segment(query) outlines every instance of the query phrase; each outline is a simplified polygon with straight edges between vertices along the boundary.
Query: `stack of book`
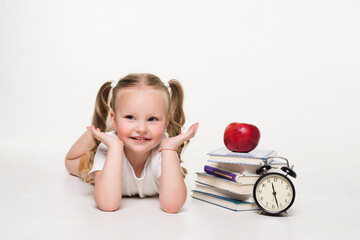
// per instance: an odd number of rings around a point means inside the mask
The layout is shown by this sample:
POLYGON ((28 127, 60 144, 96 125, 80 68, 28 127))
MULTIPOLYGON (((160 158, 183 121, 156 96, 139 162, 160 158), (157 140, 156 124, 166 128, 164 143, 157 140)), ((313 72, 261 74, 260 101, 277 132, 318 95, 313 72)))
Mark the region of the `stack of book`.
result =
POLYGON ((207 154, 209 159, 204 167, 204 172, 197 172, 196 183, 195 189, 192 192, 192 197, 196 199, 229 209, 236 211, 253 210, 258 209, 256 204, 252 196, 254 184, 261 175, 256 174, 256 169, 263 165, 267 158, 271 156, 276 156, 276 152, 272 150, 255 149, 251 152, 245 153, 232 152, 225 147, 223 147, 207 154))

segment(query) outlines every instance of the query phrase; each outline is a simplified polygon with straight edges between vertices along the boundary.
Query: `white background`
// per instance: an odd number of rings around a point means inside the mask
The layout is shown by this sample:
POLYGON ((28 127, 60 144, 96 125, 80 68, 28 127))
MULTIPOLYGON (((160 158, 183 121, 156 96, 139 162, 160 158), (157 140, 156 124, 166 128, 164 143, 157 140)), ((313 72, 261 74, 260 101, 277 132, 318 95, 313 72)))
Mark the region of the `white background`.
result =
MULTIPOLYGON (((206 161, 206 153, 223 146, 223 131, 230 122, 252 123, 260 129, 262 136, 258 147, 276 150, 294 164, 299 176, 294 182, 298 189, 298 198, 293 207, 292 218, 295 225, 285 235, 290 238, 316 236, 338 237, 344 235, 350 239, 359 233, 353 224, 360 222, 356 198, 360 197, 358 181, 359 158, 358 153, 360 126, 359 98, 360 60, 360 2, 354 1, 138 1, 38 1, 13 0, 0 2, 0 160, 5 169, 0 179, 8 184, 2 194, 1 207, 5 207, 25 190, 13 187, 11 181, 19 181, 16 173, 25 167, 30 171, 42 169, 39 164, 46 163, 51 170, 50 178, 56 176, 61 183, 70 188, 79 182, 66 174, 63 162, 65 154, 91 121, 96 93, 103 82, 110 80, 117 80, 131 72, 147 72, 157 74, 164 82, 174 78, 182 82, 185 92, 186 129, 194 122, 201 123, 197 135, 184 154, 184 166, 190 171, 187 180, 188 190, 192 189, 196 171, 201 171, 206 161), (308 219, 319 219, 311 225, 308 219)), ((183 215, 200 207, 205 212, 216 207, 188 200, 183 215)), ((16 224, 10 221, 2 224, 0 234, 11 237, 16 224)), ((228 214, 237 219, 244 220, 242 213, 233 214, 221 209, 218 213, 226 219, 228 214)), ((255 232, 260 216, 248 216, 255 232)), ((49 179, 37 176, 39 187, 49 179)), ((213 216, 206 216, 197 223, 204 224, 213 216)), ((24 213, 8 211, 16 216, 24 213)), ((78 189, 89 187, 79 184, 78 189)), ((195 231, 188 231, 189 238, 195 231)), ((266 225, 274 223, 267 219, 266 225)), ((85 197, 92 201, 91 194, 85 197)), ((75 197, 73 201, 84 200, 75 197)))

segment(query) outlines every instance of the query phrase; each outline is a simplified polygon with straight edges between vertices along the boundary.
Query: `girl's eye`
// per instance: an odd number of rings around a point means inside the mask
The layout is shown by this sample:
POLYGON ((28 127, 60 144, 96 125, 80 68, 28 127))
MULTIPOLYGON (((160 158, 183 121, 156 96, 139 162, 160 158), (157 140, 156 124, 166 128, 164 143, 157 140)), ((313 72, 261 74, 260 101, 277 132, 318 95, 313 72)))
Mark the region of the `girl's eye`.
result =
POLYGON ((132 115, 128 115, 126 116, 125 117, 125 118, 130 120, 134 120, 134 117, 132 115))
POLYGON ((157 121, 157 118, 155 117, 150 117, 148 121, 154 122, 152 121, 157 121))

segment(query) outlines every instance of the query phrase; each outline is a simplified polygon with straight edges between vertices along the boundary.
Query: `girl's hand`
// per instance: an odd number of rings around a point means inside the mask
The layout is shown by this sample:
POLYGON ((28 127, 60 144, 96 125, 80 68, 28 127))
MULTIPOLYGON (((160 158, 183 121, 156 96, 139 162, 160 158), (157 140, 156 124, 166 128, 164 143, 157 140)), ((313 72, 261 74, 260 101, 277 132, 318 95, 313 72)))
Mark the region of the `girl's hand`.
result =
POLYGON ((161 149, 176 149, 183 143, 188 140, 192 139, 195 135, 197 131, 199 124, 200 123, 196 123, 192 125, 186 133, 182 133, 174 137, 171 137, 166 139, 162 142, 161 149))
POLYGON ((104 132, 101 132, 99 128, 95 128, 94 124, 90 126, 88 126, 87 129, 91 132, 93 137, 102 142, 109 148, 116 145, 122 147, 123 147, 123 142, 119 139, 113 136, 109 135, 104 132))

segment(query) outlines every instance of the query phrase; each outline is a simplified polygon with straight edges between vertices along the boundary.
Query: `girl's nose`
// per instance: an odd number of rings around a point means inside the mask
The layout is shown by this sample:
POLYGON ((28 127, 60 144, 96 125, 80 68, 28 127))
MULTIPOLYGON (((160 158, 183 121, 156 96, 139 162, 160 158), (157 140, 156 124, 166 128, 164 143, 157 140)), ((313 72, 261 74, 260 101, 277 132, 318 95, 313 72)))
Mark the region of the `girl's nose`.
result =
POLYGON ((148 130, 146 123, 141 121, 137 126, 135 130, 140 133, 146 133, 148 130))

